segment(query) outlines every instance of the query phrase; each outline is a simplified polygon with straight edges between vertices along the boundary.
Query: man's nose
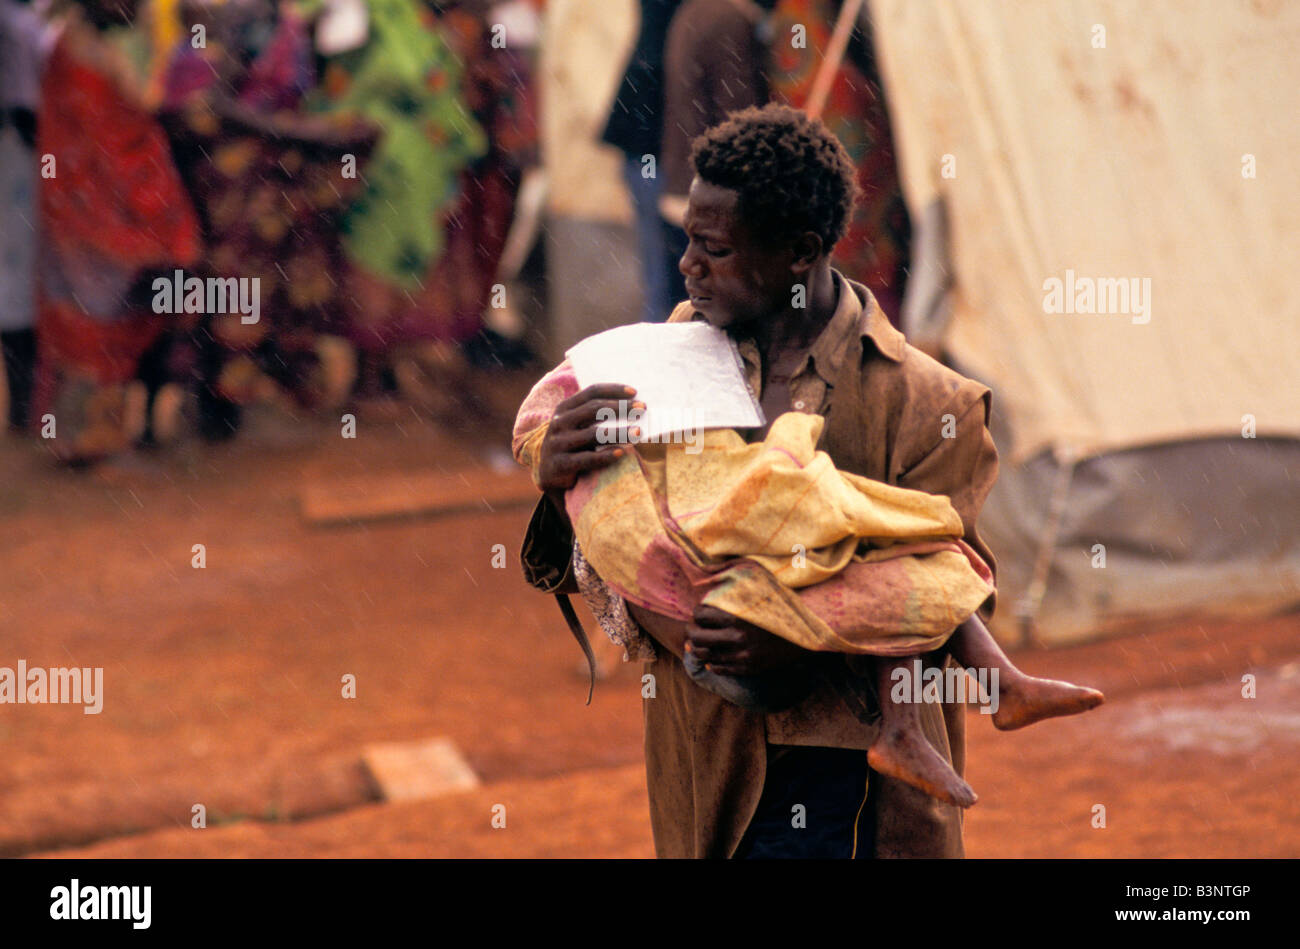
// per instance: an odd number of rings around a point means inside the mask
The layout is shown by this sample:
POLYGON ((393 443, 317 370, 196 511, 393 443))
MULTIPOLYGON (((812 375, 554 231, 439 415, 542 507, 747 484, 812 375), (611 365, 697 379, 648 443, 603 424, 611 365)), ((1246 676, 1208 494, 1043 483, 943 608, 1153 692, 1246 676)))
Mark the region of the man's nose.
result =
POLYGON ((690 244, 679 261, 679 270, 684 276, 691 277, 699 277, 703 275, 701 271, 702 267, 702 261, 700 255, 694 252, 690 244))

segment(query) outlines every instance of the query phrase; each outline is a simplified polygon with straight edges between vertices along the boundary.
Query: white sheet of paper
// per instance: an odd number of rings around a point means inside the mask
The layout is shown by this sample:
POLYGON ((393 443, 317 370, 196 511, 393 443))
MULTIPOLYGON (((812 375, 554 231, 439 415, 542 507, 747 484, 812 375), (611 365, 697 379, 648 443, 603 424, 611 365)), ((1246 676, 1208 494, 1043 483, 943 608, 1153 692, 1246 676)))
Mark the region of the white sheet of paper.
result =
POLYGON ((610 329, 581 341, 566 352, 581 388, 600 383, 619 383, 637 389, 634 399, 648 406, 640 422, 643 439, 652 440, 677 432, 718 428, 752 428, 765 424, 761 408, 745 381, 741 358, 734 342, 723 332, 702 321, 666 324, 638 323, 610 329))

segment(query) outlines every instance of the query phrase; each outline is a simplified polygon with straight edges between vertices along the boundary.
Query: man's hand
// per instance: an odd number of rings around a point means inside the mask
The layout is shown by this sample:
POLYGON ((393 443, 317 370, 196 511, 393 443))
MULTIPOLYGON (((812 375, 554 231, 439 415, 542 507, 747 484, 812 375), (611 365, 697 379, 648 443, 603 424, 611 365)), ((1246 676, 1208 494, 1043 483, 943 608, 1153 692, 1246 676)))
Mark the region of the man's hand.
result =
MULTIPOLYGON (((624 455, 624 450, 615 444, 603 444, 597 441, 597 422, 603 409, 617 417, 627 417, 627 411, 619 412, 620 403, 636 394, 633 388, 617 384, 591 385, 558 405, 541 445, 538 478, 542 489, 563 511, 563 493, 573 486, 578 477, 590 471, 608 466, 624 455)), ((633 403, 633 408, 645 408, 639 403, 633 403)))
POLYGON ((709 670, 720 675, 737 676, 758 674, 787 666, 807 655, 808 651, 763 629, 713 607, 701 605, 695 611, 692 623, 687 626, 687 639, 684 648, 707 665, 709 670))

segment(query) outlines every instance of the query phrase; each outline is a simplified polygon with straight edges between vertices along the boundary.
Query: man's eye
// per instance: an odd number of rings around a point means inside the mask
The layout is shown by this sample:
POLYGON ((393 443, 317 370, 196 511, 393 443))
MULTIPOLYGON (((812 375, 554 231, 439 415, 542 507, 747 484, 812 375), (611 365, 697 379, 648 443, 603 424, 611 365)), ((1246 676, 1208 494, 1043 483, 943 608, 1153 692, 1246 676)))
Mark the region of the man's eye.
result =
POLYGON ((704 246, 705 252, 711 256, 719 257, 725 255, 728 251, 728 249, 724 247, 719 247, 706 243, 704 246))

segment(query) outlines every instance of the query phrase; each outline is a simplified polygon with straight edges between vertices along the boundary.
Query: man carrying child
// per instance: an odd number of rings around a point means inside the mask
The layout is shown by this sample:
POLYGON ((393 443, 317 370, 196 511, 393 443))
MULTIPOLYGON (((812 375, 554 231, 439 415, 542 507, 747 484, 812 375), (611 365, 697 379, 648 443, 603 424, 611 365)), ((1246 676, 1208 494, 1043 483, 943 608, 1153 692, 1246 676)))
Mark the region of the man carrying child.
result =
MULTIPOLYGON (((866 288, 831 267, 831 252, 845 228, 855 197, 854 169, 841 145, 822 124, 789 107, 774 105, 738 112, 697 139, 691 155, 695 171, 685 222, 689 243, 680 264, 690 299, 677 307, 669 322, 703 319, 734 338, 767 422, 791 410, 825 417, 818 446, 841 472, 948 498, 961 520, 965 541, 991 569, 994 559, 976 530, 977 515, 997 476, 997 453, 988 430, 991 391, 912 348, 890 324, 866 288)), ((682 662, 687 656, 719 676, 759 676, 842 656, 814 653, 718 610, 702 609, 687 623, 627 604, 629 654, 655 657, 645 668, 655 679, 655 696, 644 700, 647 777, 656 852, 661 857, 955 857, 963 855, 961 808, 906 781, 871 770, 865 754, 880 732, 826 683, 792 707, 778 712, 748 711, 697 683, 682 662)), ((545 495, 532 516, 522 556, 529 582, 547 593, 578 593, 573 535, 563 498, 581 475, 612 465, 630 449, 598 437, 598 420, 636 396, 620 385, 591 386, 559 403, 535 447, 535 476, 545 495)), ((920 735, 959 779, 965 762, 964 711, 961 705, 926 703, 918 708, 920 735)), ((951 660, 946 646, 921 657, 925 668, 943 667, 951 660)), ((766 427, 742 433, 749 443, 764 440, 766 427)), ((977 614, 986 621, 995 607, 992 594, 977 614)))

